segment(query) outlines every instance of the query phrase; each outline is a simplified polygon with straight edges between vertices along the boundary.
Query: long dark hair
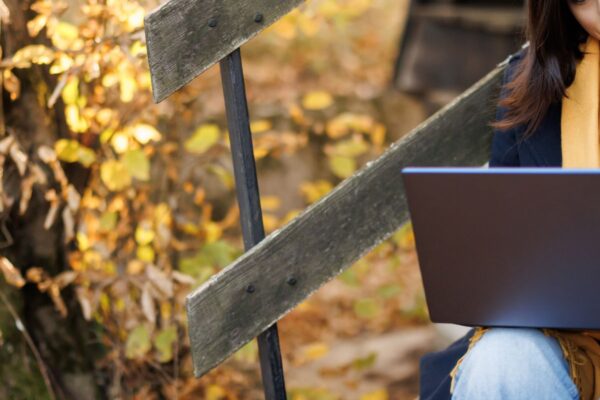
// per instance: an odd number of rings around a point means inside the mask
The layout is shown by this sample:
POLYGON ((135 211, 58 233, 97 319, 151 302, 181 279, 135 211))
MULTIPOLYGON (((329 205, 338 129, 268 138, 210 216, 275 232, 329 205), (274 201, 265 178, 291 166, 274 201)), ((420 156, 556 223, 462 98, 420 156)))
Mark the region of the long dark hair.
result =
POLYGON ((507 108, 506 117, 489 125, 494 128, 505 130, 521 124, 528 124, 524 136, 532 134, 538 126, 552 103, 560 102, 565 94, 566 88, 570 86, 574 79, 577 62, 584 57, 579 45, 587 40, 588 34, 573 16, 567 2, 572 0, 528 0, 528 20, 524 35, 529 44, 524 51, 523 58, 516 67, 513 78, 504 85, 508 93, 498 104, 507 108))

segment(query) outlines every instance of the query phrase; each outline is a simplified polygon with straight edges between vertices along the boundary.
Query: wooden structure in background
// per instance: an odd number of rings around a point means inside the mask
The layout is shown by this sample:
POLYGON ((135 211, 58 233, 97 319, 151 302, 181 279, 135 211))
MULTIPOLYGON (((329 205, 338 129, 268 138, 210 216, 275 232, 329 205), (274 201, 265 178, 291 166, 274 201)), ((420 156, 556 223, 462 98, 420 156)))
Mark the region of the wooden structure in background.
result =
POLYGON ((522 45, 526 12, 523 0, 410 0, 410 5, 404 30, 401 37, 392 83, 397 89, 425 97, 439 93, 447 93, 446 97, 452 98, 473 84, 507 54, 515 52, 522 45))

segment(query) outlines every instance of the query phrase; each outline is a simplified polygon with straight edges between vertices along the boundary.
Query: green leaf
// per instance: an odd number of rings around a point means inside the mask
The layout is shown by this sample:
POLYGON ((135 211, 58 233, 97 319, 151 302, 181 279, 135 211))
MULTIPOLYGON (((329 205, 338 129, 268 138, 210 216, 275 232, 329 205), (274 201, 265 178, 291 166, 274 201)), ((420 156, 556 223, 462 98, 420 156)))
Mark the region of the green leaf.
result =
POLYGON ((141 181, 148 181, 150 177, 150 163, 146 155, 143 150, 140 149, 128 150, 123 156, 122 161, 130 175, 141 181))
POLYGON ((357 315, 362 318, 369 319, 374 317, 378 314, 380 310, 379 305, 374 299, 370 298, 365 298, 363 299, 359 299, 354 302, 354 310, 357 315))
POLYGON ((385 299, 393 297, 397 295, 402 292, 402 288, 397 284, 388 284, 378 288, 377 293, 382 297, 385 299))
POLYGON ((134 328, 129 334, 125 346, 126 357, 130 359, 140 358, 144 356, 151 348, 150 333, 149 329, 145 325, 141 325, 134 328))
POLYGON ((369 368, 373 366, 377 358, 377 353, 375 352, 370 352, 367 356, 354 359, 352 363, 353 368, 357 369, 358 370, 363 370, 369 368))
POLYGON ((177 330, 175 326, 170 326, 160 331, 155 338, 154 343, 155 348, 158 350, 159 354, 159 358, 158 358, 160 362, 166 362, 170 361, 173 357, 173 345, 177 338, 177 330))

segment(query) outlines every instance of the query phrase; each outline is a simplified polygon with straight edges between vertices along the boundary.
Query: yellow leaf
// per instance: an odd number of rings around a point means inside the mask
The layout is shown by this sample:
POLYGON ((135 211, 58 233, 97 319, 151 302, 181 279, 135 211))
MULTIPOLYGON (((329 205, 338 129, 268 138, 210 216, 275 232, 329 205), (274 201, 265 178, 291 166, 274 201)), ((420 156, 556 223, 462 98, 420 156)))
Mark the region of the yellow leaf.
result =
POLYGON ((269 153, 269 149, 262 147, 254 147, 254 150, 253 150, 255 161, 264 157, 269 153))
POLYGON ((18 68, 27 68, 31 63, 36 64, 47 64, 51 63, 54 59, 55 55, 54 51, 47 47, 43 45, 29 45, 20 49, 13 55, 12 60, 18 68))
POLYGON ((367 115, 354 114, 349 112, 344 112, 327 122, 326 131, 328 136, 335 139, 344 136, 353 131, 360 132, 369 132, 373 125, 373 118, 367 115))
POLYGON ((13 73, 10 69, 5 69, 3 72, 3 81, 5 89, 10 93, 11 100, 15 100, 19 97, 21 89, 20 81, 13 73))
POLYGON ((150 177, 150 162, 147 157, 145 153, 140 149, 133 149, 135 150, 130 150, 124 153, 122 159, 123 164, 125 165, 131 176, 141 181, 148 181, 150 177))
POLYGON ((43 29, 46 24, 48 20, 48 15, 37 15, 36 17, 27 22, 27 28, 30 36, 33 37, 37 36, 39 32, 43 29))
POLYGON ((206 236, 205 239, 207 243, 211 243, 216 241, 221 237, 222 233, 222 228, 218 224, 211 221, 209 221, 202 226, 206 236))
POLYGON ((328 92, 324 91, 313 91, 305 95, 302 102, 304 108, 310 110, 318 110, 326 108, 330 106, 333 102, 333 98, 328 92))
POLYGON ((340 141, 334 144, 332 148, 332 153, 336 155, 353 158, 360 155, 364 153, 368 150, 368 146, 362 138, 362 136, 355 136, 349 139, 340 141))
POLYGON ((155 253, 152 247, 147 245, 145 246, 141 246, 137 248, 136 254, 137 258, 143 261, 149 262, 153 262, 154 261, 155 253))
POLYGON ((125 165, 119 161, 115 160, 109 160, 101 164, 100 173, 101 179, 108 189, 112 191, 118 191, 126 188, 131 185, 131 176, 125 165))
POLYGON ((261 133, 270 130, 272 127, 272 122, 266 119, 259 119, 261 120, 252 121, 250 125, 250 129, 253 134, 261 133))
POLYGON ((61 139, 55 142, 55 151, 57 156, 61 161, 70 162, 79 162, 84 166, 88 167, 95 162, 96 156, 93 150, 80 144, 77 140, 61 139))
POLYGON ((127 17, 126 26, 127 31, 130 32, 143 26, 144 20, 144 16, 145 12, 143 8, 138 6, 136 7, 132 5, 133 11, 132 9, 127 17))
POLYGON ((115 111, 109 108, 102 108, 96 113, 95 117, 99 124, 103 125, 104 126, 108 125, 113 119, 115 115, 115 111))
POLYGON ((110 142, 112 146, 115 151, 116 152, 120 154, 124 153, 128 149, 129 145, 129 139, 127 135, 127 134, 122 131, 120 131, 113 134, 110 142))
POLYGON ((341 178, 346 178, 352 175, 356 169, 356 163, 354 159, 349 157, 339 156, 333 156, 329 158, 329 164, 331 168, 333 173, 337 176, 341 178))
POLYGON ((65 111, 67 122, 69 126, 73 132, 78 132, 80 133, 85 132, 89 129, 89 125, 84 117, 80 113, 79 106, 75 104, 70 104, 65 107, 65 111))
POLYGON ((155 141, 160 140, 161 134, 153 126, 146 124, 141 123, 136 125, 132 128, 133 132, 133 136, 142 144, 146 144, 151 141, 155 141))
POLYGON ((20 288, 26 284, 25 280, 22 276, 20 272, 8 259, 4 257, 0 257, 0 268, 2 272, 7 283, 13 286, 20 288))
POLYGON ((387 390, 383 388, 379 389, 372 392, 361 395, 360 400, 387 400, 389 399, 387 390))
POLYGON ((66 105, 76 104, 79 96, 79 79, 75 76, 71 76, 68 80, 61 94, 64 102, 66 105))
POLYGON ((281 203, 280 198, 276 196, 270 196, 264 195, 266 196, 261 196, 261 205, 263 210, 268 210, 272 211, 277 209, 280 207, 281 203))
POLYGON ((327 344, 319 342, 320 343, 314 343, 308 346, 304 349, 304 353, 307 359, 311 360, 315 360, 321 358, 326 355, 329 351, 329 347, 327 344))
POLYGON ((85 251, 89 249, 90 247, 90 242, 86 234, 82 232, 78 232, 76 235, 77 242, 79 251, 85 251))
POLYGON ((136 242, 140 245, 147 245, 151 243, 155 238, 155 234, 150 223, 147 221, 141 221, 137 228, 136 227, 135 236, 136 242))
POLYGON ((372 143, 377 146, 382 146, 385 140, 386 131, 386 127, 383 124, 377 123, 372 131, 370 132, 371 138, 372 143))
POLYGON ((224 388, 218 385, 214 384, 211 384, 206 387, 205 392, 205 399, 208 400, 226 400, 227 398, 227 394, 224 388))
POLYGON ((307 203, 311 204, 329 192, 333 188, 332 184, 328 181, 321 179, 314 182, 303 182, 300 186, 300 190, 306 199, 307 203))
POLYGON ((134 98, 137 87, 137 83, 134 77, 131 73, 128 72, 120 75, 119 76, 120 100, 125 103, 131 102, 134 98))
POLYGON ((74 60, 70 57, 64 53, 60 53, 56 58, 54 62, 50 68, 50 74, 59 74, 64 72, 70 69, 74 65, 74 60))
POLYGON ((202 154, 206 151, 219 140, 220 136, 220 130, 217 124, 204 124, 197 128, 193 135, 187 140, 184 145, 189 152, 202 154))
POLYGON ((77 27, 69 23, 63 21, 59 21, 54 31, 54 33, 51 37, 52 42, 55 47, 62 50, 66 50, 77 51, 81 49, 83 45, 83 41, 79 39, 79 31, 77 27))

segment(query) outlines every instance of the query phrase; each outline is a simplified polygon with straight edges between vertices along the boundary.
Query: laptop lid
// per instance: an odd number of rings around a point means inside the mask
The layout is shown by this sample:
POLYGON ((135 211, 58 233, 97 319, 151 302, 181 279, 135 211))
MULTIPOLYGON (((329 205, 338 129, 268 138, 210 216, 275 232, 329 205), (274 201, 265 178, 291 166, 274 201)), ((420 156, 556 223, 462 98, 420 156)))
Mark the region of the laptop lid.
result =
POLYGON ((428 308, 432 321, 474 326, 545 327, 571 329, 600 329, 600 169, 533 168, 407 167, 402 172, 428 308))

